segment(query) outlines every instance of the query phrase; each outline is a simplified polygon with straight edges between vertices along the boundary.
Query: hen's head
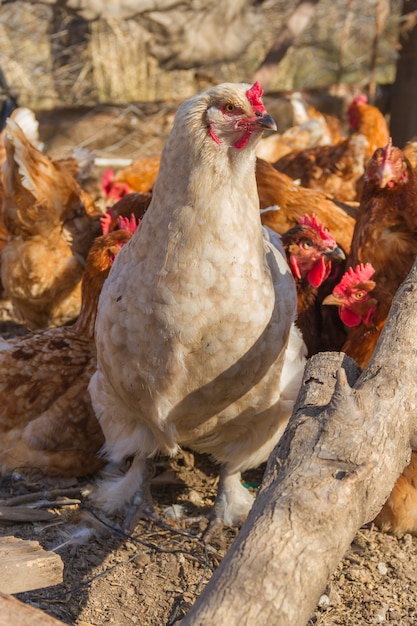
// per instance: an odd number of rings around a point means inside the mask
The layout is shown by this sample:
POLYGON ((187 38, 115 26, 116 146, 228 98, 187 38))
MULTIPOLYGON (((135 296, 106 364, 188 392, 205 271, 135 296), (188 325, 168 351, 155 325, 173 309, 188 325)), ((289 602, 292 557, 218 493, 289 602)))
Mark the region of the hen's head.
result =
POLYGON ((410 176, 411 166, 401 149, 392 145, 391 138, 385 147, 379 148, 375 151, 368 164, 365 174, 365 180, 372 183, 377 187, 381 189, 387 188, 390 189, 395 187, 399 184, 403 184, 407 182, 410 176))
MULTIPOLYGON (((100 275, 102 280, 107 275, 116 256, 122 247, 130 240, 138 225, 134 216, 129 220, 123 217, 116 229, 109 231, 106 226, 106 223, 103 224, 103 235, 96 238, 92 245, 87 258, 85 270, 85 275, 91 276, 92 275, 96 276, 100 275)), ((86 283, 91 285, 91 277, 86 283)))
POLYGON ((371 297, 371 293, 377 284, 371 278, 375 272, 374 267, 369 263, 357 265, 355 268, 350 268, 346 271, 341 280, 330 295, 323 300, 323 304, 327 305, 331 304, 339 306, 339 316, 345 325, 351 327, 357 326, 362 323, 368 326, 371 324, 373 316, 376 310, 377 300, 371 297))
POLYGON ((349 106, 347 110, 347 117, 350 127, 355 131, 359 126, 361 118, 360 109, 360 105, 367 104, 368 100, 366 94, 359 94, 354 97, 349 106))
POLYGON ((312 217, 305 215, 301 217, 298 224, 281 236, 289 264, 295 278, 302 280, 306 279, 314 287, 318 288, 330 274, 332 266, 332 261, 339 262, 344 259, 345 255, 328 229, 319 223, 314 213, 312 217))
POLYGON ((258 82, 251 86, 245 83, 224 83, 216 86, 186 101, 179 109, 179 118, 193 116, 200 125, 202 120, 207 133, 215 144, 242 149, 253 139, 259 139, 263 130, 268 129, 276 130, 276 125, 273 119, 267 112, 262 100, 263 92, 258 82))

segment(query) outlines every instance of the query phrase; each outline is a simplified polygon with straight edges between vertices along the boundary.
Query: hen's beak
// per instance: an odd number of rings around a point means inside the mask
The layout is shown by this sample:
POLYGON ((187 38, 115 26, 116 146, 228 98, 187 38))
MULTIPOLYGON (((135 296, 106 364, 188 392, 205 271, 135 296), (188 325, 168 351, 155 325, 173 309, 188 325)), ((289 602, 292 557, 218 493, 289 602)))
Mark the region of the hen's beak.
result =
POLYGON ((266 113, 257 117, 256 124, 262 128, 267 129, 273 130, 277 131, 277 126, 273 118, 268 114, 266 113))
POLYGON ((332 249, 325 252, 325 256, 335 261, 341 261, 346 259, 346 256, 343 250, 338 246, 336 246, 336 247, 332 249))
POLYGON ((325 305, 334 305, 339 306, 341 305, 341 301, 337 297, 332 294, 330 294, 323 299, 322 304, 325 305))

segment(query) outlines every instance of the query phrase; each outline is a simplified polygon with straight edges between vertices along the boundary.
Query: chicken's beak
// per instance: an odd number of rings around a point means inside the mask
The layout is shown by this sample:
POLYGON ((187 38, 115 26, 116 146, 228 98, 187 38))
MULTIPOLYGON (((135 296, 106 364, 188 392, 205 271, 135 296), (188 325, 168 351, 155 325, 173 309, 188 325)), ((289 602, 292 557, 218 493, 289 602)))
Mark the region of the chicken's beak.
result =
POLYGON ((268 114, 266 113, 262 115, 258 117, 257 116, 256 124, 262 128, 276 131, 277 130, 277 126, 273 118, 268 114))
POLYGON ((341 301, 337 297, 332 294, 329 295, 323 299, 322 304, 325 305, 334 305, 339 306, 341 305, 341 301))
POLYGON ((325 252, 325 256, 332 260, 337 261, 341 261, 346 259, 346 256, 343 250, 338 246, 336 246, 336 247, 332 249, 325 252))

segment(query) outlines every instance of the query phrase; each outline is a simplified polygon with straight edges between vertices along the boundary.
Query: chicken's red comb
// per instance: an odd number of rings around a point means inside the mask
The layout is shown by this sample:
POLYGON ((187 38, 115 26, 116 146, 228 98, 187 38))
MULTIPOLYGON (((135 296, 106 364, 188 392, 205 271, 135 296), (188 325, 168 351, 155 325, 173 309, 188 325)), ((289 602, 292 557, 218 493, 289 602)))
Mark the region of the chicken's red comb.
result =
POLYGON ((117 220, 117 225, 120 230, 125 230, 133 234, 136 230, 140 223, 140 219, 137 220, 133 212, 130 217, 130 218, 119 216, 117 220))
POLYGON ((333 293, 334 295, 339 296, 344 295, 347 290, 361 283, 369 281, 376 271, 370 262, 363 264, 359 264, 354 267, 350 267, 344 274, 338 285, 334 288, 333 293))
POLYGON ((351 105, 365 104, 368 102, 368 98, 366 94, 362 93, 355 96, 352 100, 351 105))
POLYGON ((265 108, 261 98, 264 92, 260 85, 259 81, 256 81, 251 88, 247 90, 246 95, 253 108, 256 108, 263 111, 265 110, 265 108))
POLYGON ((313 213, 311 217, 307 214, 298 219, 299 224, 308 226, 315 229, 319 234, 324 244, 330 247, 337 247, 337 242, 326 227, 319 223, 317 219, 315 214, 313 213))
POLYGON ((392 148, 392 138, 390 137, 388 142, 386 146, 384 146, 383 151, 383 157, 384 163, 390 157, 392 148))
POLYGON ((110 230, 110 226, 112 221, 114 217, 112 212, 110 208, 108 208, 106 212, 103 216, 100 217, 101 226, 102 230, 102 234, 105 235, 109 234, 110 230))

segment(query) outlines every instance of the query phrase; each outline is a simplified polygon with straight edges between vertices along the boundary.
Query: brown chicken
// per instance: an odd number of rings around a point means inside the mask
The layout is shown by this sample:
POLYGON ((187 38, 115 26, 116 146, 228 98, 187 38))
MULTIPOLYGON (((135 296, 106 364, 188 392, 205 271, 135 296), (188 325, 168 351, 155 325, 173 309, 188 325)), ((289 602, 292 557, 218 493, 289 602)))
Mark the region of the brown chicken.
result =
POLYGON ((385 145, 389 139, 389 129, 385 118, 381 111, 375 106, 368 104, 367 97, 364 93, 354 97, 347 110, 347 116, 350 128, 355 132, 365 136, 368 143, 368 150, 367 157, 371 158, 376 149, 385 145))
POLYGON ((75 319, 79 312, 81 303, 81 290, 80 283, 87 255, 94 238, 101 233, 99 212, 88 194, 80 189, 79 185, 67 170, 44 155, 31 144, 17 124, 9 119, 7 124, 5 141, 7 157, 3 167, 4 202, 4 220, 9 236, 1 261, 1 277, 4 288, 14 307, 16 312, 29 327, 34 329, 63 324, 75 319))
POLYGON ((354 231, 348 265, 354 266, 360 263, 371 263, 375 269, 375 281, 379 287, 385 288, 389 295, 390 304, 399 286, 408 274, 417 256, 417 173, 399 148, 393 147, 390 139, 385 147, 377 149, 367 167, 362 197, 359 207, 354 231))
POLYGON ((50 476, 80 476, 94 472, 104 464, 98 453, 104 441, 103 434, 93 411, 87 389, 90 378, 96 367, 96 354, 94 338, 94 329, 98 300, 102 286, 121 247, 131 239, 131 233, 124 230, 117 230, 108 235, 96 238, 89 253, 82 282, 82 305, 79 317, 73 325, 48 329, 0 342, 0 473, 4 475, 16 469, 20 472, 36 469, 50 476))
POLYGON ((367 103, 362 95, 353 100, 348 109, 348 117, 351 127, 355 132, 349 137, 334 145, 319 146, 304 150, 287 154, 273 164, 276 169, 299 181, 302 186, 325 192, 344 202, 360 200, 362 185, 362 179, 367 162, 377 148, 386 145, 389 138, 388 126, 382 113, 375 107, 367 103))
POLYGON ((301 330, 307 349, 307 356, 309 357, 323 349, 321 339, 323 334, 321 308, 321 302, 319 296, 319 289, 330 275, 337 273, 337 267, 345 259, 345 255, 329 231, 319 223, 314 215, 310 217, 306 215, 299 219, 299 223, 281 236, 283 246, 296 283, 297 293, 297 325, 301 330))
POLYGON ((276 170, 270 163, 258 158, 256 162, 256 178, 261 210, 261 220, 263 224, 281 234, 297 224, 299 219, 307 212, 315 214, 319 222, 326 225, 338 243, 346 253, 349 252, 355 223, 355 207, 336 202, 321 192, 308 189, 296 184, 290 177, 276 170))
POLYGON ((336 305, 341 320, 347 329, 347 336, 341 350, 351 357, 364 369, 368 364, 388 315, 390 306, 390 301, 388 293, 380 287, 376 287, 376 282, 372 279, 376 271, 370 263, 360 264, 355 267, 350 267, 345 273, 330 295, 323 299, 323 305, 336 305))

